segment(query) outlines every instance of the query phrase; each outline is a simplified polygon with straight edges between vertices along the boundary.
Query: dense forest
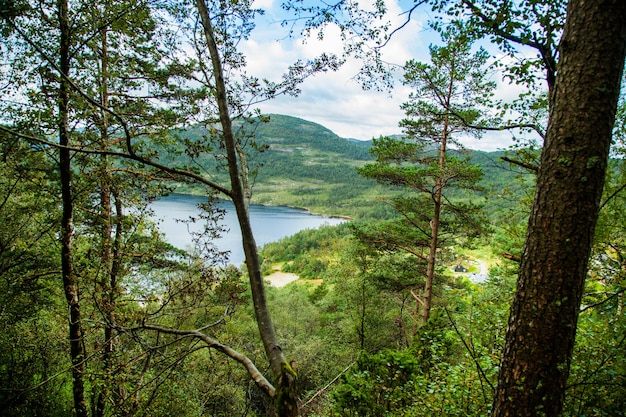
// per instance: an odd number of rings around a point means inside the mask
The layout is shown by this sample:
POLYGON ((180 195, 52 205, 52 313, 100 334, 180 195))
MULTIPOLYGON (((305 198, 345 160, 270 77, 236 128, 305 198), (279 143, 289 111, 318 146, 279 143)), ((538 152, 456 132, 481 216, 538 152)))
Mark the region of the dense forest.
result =
POLYGON ((287 35, 322 40, 331 30, 341 34, 344 51, 295 60, 274 80, 252 75, 241 44, 253 38, 264 11, 249 1, 142 2, 0 1, 0 370, 0 411, 5 416, 461 416, 626 416, 625 210, 626 101, 622 89, 626 51, 626 4, 622 1, 416 1, 402 7, 392 2, 286 2, 281 6, 287 35), (349 57, 362 63, 357 78, 366 89, 409 88, 397 134, 360 141, 341 138, 327 128, 299 118, 262 112, 256 107, 281 95, 296 96, 310 77, 340 68, 349 57), (247 210, 252 203, 293 206, 351 219, 338 226, 309 230, 258 248, 247 210), (149 203, 172 192, 206 195, 199 215, 187 221, 204 225, 188 251, 170 245, 160 232, 149 203), (416 22, 419 12, 428 16, 429 58, 389 65, 382 52, 391 40, 416 22), (246 263, 235 267, 214 242, 224 231, 216 199, 232 200, 240 227, 246 263), (462 138, 492 132, 511 134, 515 145, 494 153, 465 149, 462 138), (516 98, 501 98, 493 73, 513 84, 516 98), (272 286, 272 275, 290 273, 299 278, 285 286, 272 286))

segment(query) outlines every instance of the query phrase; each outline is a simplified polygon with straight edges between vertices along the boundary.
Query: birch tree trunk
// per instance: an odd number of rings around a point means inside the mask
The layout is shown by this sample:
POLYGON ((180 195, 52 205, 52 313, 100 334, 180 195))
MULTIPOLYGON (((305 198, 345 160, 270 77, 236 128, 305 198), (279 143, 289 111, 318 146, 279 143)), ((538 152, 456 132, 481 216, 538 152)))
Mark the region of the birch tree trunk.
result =
POLYGON ((221 59, 217 46, 211 21, 206 4, 204 0, 196 0, 196 4, 202 23, 211 58, 216 92, 216 97, 219 110, 219 116, 228 163, 231 188, 230 196, 235 207, 239 224, 241 229, 243 246, 251 289, 256 320, 262 342, 274 376, 276 380, 275 403, 279 417, 298 416, 298 406, 296 394, 296 387, 297 375, 286 359, 277 338, 268 307, 257 247, 252 230, 249 216, 247 195, 241 175, 247 175, 241 170, 238 158, 237 141, 232 126, 232 122, 229 112, 226 87, 222 68, 221 59))

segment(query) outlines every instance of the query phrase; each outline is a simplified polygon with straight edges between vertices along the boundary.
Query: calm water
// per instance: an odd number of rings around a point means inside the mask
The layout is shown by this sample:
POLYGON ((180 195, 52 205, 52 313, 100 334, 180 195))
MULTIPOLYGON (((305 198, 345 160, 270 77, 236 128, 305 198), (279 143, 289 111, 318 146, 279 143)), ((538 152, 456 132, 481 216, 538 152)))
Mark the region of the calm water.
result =
MULTIPOLYGON (((272 242, 306 229, 312 229, 325 225, 336 225, 346 221, 342 219, 311 215, 307 211, 292 208, 252 205, 250 209, 251 221, 256 242, 258 246, 262 246, 266 243, 272 242)), ((197 223, 189 225, 176 220, 186 220, 191 216, 197 216, 199 212, 198 204, 206 201, 205 197, 180 194, 174 194, 155 201, 151 205, 157 219, 161 220, 159 227, 171 244, 181 248, 186 248, 193 245, 189 231, 202 231, 202 226, 197 223)), ((228 231, 216 242, 218 249, 231 252, 230 263, 240 265, 244 259, 240 230, 232 203, 220 200, 219 205, 227 211, 222 223, 228 231)))

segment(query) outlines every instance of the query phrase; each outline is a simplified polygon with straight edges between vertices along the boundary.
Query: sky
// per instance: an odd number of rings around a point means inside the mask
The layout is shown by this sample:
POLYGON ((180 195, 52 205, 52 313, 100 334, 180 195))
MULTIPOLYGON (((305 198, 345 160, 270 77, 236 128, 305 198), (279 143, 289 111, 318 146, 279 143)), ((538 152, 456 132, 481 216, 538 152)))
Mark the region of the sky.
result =
MULTIPOLYGON (((410 90, 399 83, 392 92, 364 90, 355 77, 362 63, 350 58, 338 71, 319 74, 305 81, 301 86, 302 93, 296 98, 284 96, 258 106, 265 113, 278 113, 302 118, 325 126, 341 137, 367 140, 384 135, 398 134, 402 132, 398 125, 404 114, 400 107, 401 103, 407 101, 410 90)), ((323 52, 342 53, 342 43, 337 28, 326 29, 323 41, 312 37, 303 42, 301 37, 287 38, 287 28, 280 26, 280 18, 284 15, 280 8, 280 0, 256 0, 254 6, 266 9, 266 14, 259 17, 256 28, 249 40, 241 45, 243 52, 247 55, 249 72, 259 77, 277 81, 290 63, 298 59, 312 58, 323 52)), ((409 59, 427 61, 429 44, 438 42, 439 36, 427 28, 428 16, 423 14, 397 33, 383 50, 383 60, 400 66, 409 59)), ((510 134, 503 132, 484 136, 480 139, 463 139, 463 144, 468 148, 489 151, 507 148, 512 142, 510 134)), ((406 20, 396 0, 386 0, 390 17, 397 27, 406 20)), ((508 85, 502 83, 504 90, 508 85)))

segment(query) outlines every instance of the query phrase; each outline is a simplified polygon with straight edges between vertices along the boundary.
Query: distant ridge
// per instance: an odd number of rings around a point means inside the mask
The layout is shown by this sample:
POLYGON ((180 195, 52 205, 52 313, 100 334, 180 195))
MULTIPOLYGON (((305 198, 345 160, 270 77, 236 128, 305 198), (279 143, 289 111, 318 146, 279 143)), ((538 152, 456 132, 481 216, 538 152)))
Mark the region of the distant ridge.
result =
MULTIPOLYGON (((379 185, 358 175, 356 168, 374 160, 369 151, 373 141, 363 141, 352 138, 342 138, 329 129, 317 123, 291 116, 279 114, 269 114, 269 122, 254 125, 255 140, 264 152, 257 153, 252 150, 248 164, 255 174, 252 202, 270 205, 282 205, 312 209, 315 213, 338 215, 356 216, 366 211, 370 214, 371 209, 382 196, 394 193, 393 189, 379 185)), ((471 158, 472 162, 482 166, 485 173, 483 181, 484 194, 500 194, 503 187, 510 185, 516 173, 510 169, 503 169, 499 159, 503 152, 466 151, 465 155, 471 158)), ((226 172, 216 168, 216 160, 210 153, 201 153, 196 162, 208 173, 220 181, 227 182, 226 172)), ((195 126, 178 133, 181 138, 192 143, 202 143, 207 130, 200 126, 195 126)), ((192 186, 181 184, 178 192, 203 192, 192 186)), ((184 154, 172 154, 173 163, 185 164, 184 154)))
POLYGON ((344 138, 347 140, 364 146, 369 147, 372 145, 372 141, 371 139, 367 140, 362 140, 354 138, 344 138))
POLYGON ((256 132, 258 140, 270 145, 270 149, 280 150, 292 146, 305 146, 326 152, 333 152, 360 160, 370 160, 367 150, 368 146, 368 142, 371 146, 371 141, 362 142, 355 139, 346 139, 340 137, 329 129, 317 123, 291 116, 276 114, 269 114, 270 119, 269 123, 262 124, 257 128, 256 132))

